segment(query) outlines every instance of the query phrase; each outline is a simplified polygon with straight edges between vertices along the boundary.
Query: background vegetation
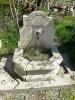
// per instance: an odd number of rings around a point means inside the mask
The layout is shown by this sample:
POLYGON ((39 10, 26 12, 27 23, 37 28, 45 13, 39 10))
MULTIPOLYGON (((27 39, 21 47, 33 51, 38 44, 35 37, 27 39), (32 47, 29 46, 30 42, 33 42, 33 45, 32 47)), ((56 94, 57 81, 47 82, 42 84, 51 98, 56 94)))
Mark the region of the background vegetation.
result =
MULTIPOLYGON (((17 30, 16 24, 16 20, 12 18, 12 17, 9 4, 7 4, 1 3, 0 6, 0 38, 2 41, 2 49, 0 51, 0 55, 2 55, 12 53, 14 52, 14 50, 17 46, 19 38, 19 34, 17 30)), ((62 18, 56 17, 55 15, 55 24, 56 32, 57 40, 59 43, 59 48, 61 52, 61 53, 65 52, 70 56, 70 60, 72 64, 72 66, 75 66, 75 44, 74 46, 75 42, 75 17, 70 16, 66 16, 62 18)), ((22 16, 24 12, 24 6, 22 3, 18 8, 19 16, 20 20, 19 21, 19 26, 22 26, 22 16)), ((46 12, 48 12, 47 8, 40 8, 40 10, 42 10, 46 12)))
POLYGON ((14 52, 14 49, 17 45, 18 40, 19 36, 19 33, 17 32, 16 23, 14 19, 12 19, 9 7, 9 5, 0 4, 0 39, 2 42, 2 48, 0 50, 0 55, 2 55, 12 53, 14 52))
POLYGON ((66 16, 62 19, 58 18, 60 19, 55 19, 55 23, 56 31, 57 41, 59 42, 59 46, 58 46, 60 51, 62 52, 60 53, 67 53, 69 55, 71 63, 74 69, 75 63, 75 17, 70 16, 66 16))
MULTIPOLYGON (((14 52, 14 50, 17 46, 19 38, 19 33, 17 29, 16 22, 15 18, 12 18, 11 13, 10 5, 3 2, 6 2, 6 0, 2 1, 4 0, 0 0, 0 39, 2 42, 2 48, 0 50, 0 56, 6 55, 14 52)), ((57 40, 59 44, 58 47, 61 52, 61 53, 65 53, 64 52, 68 54, 69 55, 72 66, 74 66, 75 68, 75 17, 69 16, 65 16, 61 18, 62 17, 56 17, 55 15, 55 25, 57 40)), ((72 89, 71 91, 65 90, 67 91, 63 91, 61 96, 61 100, 75 100, 75 91, 74 93, 72 89)), ((22 4, 18 7, 17 7, 19 14, 18 18, 19 16, 21 19, 19 22, 20 26, 22 24, 22 15, 24 12, 24 5, 22 4)), ((43 92, 39 95, 46 95, 44 96, 49 99, 46 100, 48 100, 52 97, 49 96, 51 96, 51 92, 50 90, 48 91, 43 92)), ((42 10, 46 12, 48 12, 47 8, 40 8, 40 10, 42 10)), ((20 99, 19 99, 20 97, 19 95, 19 98, 17 100, 21 100, 21 99, 24 100, 22 98, 20 99)), ((11 98, 11 96, 10 96, 6 98, 11 98)), ((10 99, 8 100, 12 100, 14 99, 10 99)), ((54 97, 53 95, 52 98, 54 97)))
POLYGON ((54 89, 41 90, 40 92, 40 90, 33 92, 29 93, 31 92, 25 93, 24 92, 22 93, 23 92, 15 93, 11 94, 13 93, 6 93, 2 94, 4 93, 0 94, 3 98, 3 100, 75 100, 75 89, 73 88, 67 88, 63 89, 65 88, 60 89, 58 88, 56 89, 52 88, 54 89))

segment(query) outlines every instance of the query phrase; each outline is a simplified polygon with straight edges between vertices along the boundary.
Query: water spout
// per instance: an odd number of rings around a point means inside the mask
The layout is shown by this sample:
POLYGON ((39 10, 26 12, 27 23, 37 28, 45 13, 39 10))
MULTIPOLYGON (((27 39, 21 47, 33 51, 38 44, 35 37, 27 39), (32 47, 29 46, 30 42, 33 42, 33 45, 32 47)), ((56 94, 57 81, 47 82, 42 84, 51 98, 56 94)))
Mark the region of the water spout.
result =
POLYGON ((41 31, 40 29, 36 31, 37 42, 36 55, 38 56, 40 53, 40 45, 39 47, 40 43, 40 40, 39 42, 40 35, 42 31, 42 29, 41 31))

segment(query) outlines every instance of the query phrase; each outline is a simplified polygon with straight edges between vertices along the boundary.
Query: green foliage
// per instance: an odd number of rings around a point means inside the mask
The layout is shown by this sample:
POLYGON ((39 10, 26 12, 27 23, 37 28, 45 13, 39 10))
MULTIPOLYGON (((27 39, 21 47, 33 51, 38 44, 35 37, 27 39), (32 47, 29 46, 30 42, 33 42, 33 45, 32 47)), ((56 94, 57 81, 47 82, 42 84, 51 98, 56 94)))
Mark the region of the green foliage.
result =
POLYGON ((9 6, 0 4, 0 38, 2 41, 2 48, 0 50, 0 55, 11 53, 15 52, 14 51, 14 49, 17 45, 19 35, 16 29, 16 25, 14 20, 11 19, 11 16, 9 6))
POLYGON ((44 7, 41 7, 38 9, 44 12, 47 13, 49 12, 47 7, 43 8, 44 7))
POLYGON ((9 0, 0 0, 0 3, 5 3, 9 2, 9 0))
POLYGON ((9 5, 0 4, 0 19, 2 15, 3 18, 1 19, 3 20, 5 16, 9 16, 7 17, 11 16, 10 12, 9 5))
POLYGON ((12 23, 10 23, 8 29, 7 27, 7 31, 6 29, 2 30, 4 29, 0 29, 0 39, 2 40, 2 44, 3 44, 1 51, 0 49, 0 54, 12 53, 14 50, 14 49, 17 45, 18 37, 18 33, 17 33, 15 25, 12 23))
POLYGON ((60 43, 64 43, 70 41, 70 40, 74 34, 75 28, 75 21, 74 23, 75 19, 75 18, 70 16, 71 17, 64 17, 64 19, 60 20, 55 20, 56 30, 56 34, 58 38, 58 40, 60 43))
POLYGON ((59 44, 59 49, 62 53, 65 52, 69 55, 71 64, 73 65, 71 66, 75 66, 75 17, 67 16, 65 17, 63 18, 65 19, 59 20, 55 20, 56 32, 57 38, 60 45, 59 44))
POLYGON ((65 92, 63 89, 62 94, 61 100, 75 100, 75 94, 72 89, 68 90, 66 88, 65 92))

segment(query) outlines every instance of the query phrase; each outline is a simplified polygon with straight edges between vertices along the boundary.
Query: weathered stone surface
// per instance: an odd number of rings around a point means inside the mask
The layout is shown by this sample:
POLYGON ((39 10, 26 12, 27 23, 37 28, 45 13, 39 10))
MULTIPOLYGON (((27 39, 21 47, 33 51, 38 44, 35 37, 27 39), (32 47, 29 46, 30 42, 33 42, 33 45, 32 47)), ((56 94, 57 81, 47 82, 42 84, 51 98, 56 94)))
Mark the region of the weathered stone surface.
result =
POLYGON ((26 28, 21 29, 23 30, 21 34, 20 35, 20 40, 18 44, 19 48, 22 48, 20 49, 24 48, 29 44, 30 44, 32 37, 32 30, 31 26, 29 26, 25 29, 26 28))
MULTIPOLYGON (((57 75, 55 76, 53 80, 50 80, 51 79, 49 78, 49 80, 46 80, 45 78, 49 77, 47 75, 44 79, 44 80, 45 81, 40 81, 41 80, 42 76, 41 77, 41 78, 39 76, 39 80, 37 77, 38 80, 38 81, 35 81, 34 78, 36 78, 35 75, 33 79, 33 77, 30 77, 34 80, 32 82, 32 79, 30 83, 28 79, 28 82, 24 82, 18 79, 17 81, 12 78, 7 72, 2 69, 0 71, 0 77, 1 75, 0 82, 0 92, 1 90, 3 91, 7 90, 5 91, 9 92, 7 91, 12 90, 10 92, 14 91, 13 92, 21 90, 19 89, 26 91, 36 89, 43 89, 51 87, 61 86, 72 85, 72 84, 75 85, 75 81, 71 78, 69 74, 64 74, 63 76, 57 75)), ((26 79, 26 76, 28 75, 24 76, 23 75, 24 79, 26 79)), ((2 61, 4 61, 3 58, 2 61)), ((46 72, 45 74, 47 74, 46 72)), ((49 76, 50 77, 50 74, 49 76)))
POLYGON ((7 58, 3 57, 2 56, 1 62, 6 62, 7 58))
POLYGON ((26 74, 26 70, 21 69, 23 68, 18 68, 14 66, 15 68, 14 69, 15 73, 21 77, 21 79, 24 75, 25 78, 26 74))
POLYGON ((0 69, 3 69, 5 66, 7 59, 7 58, 2 57, 1 61, 0 62, 0 69))
POLYGON ((61 76, 63 76, 65 73, 65 71, 63 67, 61 66, 57 74, 61 76))
POLYGON ((64 74, 63 77, 67 78, 67 77, 71 78, 71 75, 69 74, 64 74))
POLYGON ((55 33, 53 27, 53 18, 52 17, 48 17, 44 12, 39 11, 36 11, 32 12, 29 16, 25 16, 25 14, 23 17, 24 25, 20 32, 20 39, 19 44, 20 48, 26 48, 26 46, 35 46, 37 42, 36 30, 38 32, 39 29, 42 29, 41 33, 40 31, 39 41, 40 43, 39 44, 43 47, 50 48, 50 44, 51 46, 54 40, 54 37, 55 33))
POLYGON ((52 45, 54 46, 51 46, 51 49, 54 57, 57 57, 55 58, 59 57, 60 54, 56 46, 52 45))
POLYGON ((14 54, 14 58, 19 57, 21 57, 23 54, 23 49, 20 49, 16 48, 14 54))
POLYGON ((53 19, 52 17, 48 17, 44 12, 39 11, 35 11, 33 12, 27 16, 24 15, 23 18, 23 28, 20 29, 20 40, 18 44, 19 48, 20 49, 16 49, 14 55, 13 59, 14 65, 14 69, 15 73, 16 73, 23 79, 29 81, 48 80, 52 78, 53 79, 56 75, 60 67, 60 63, 61 63, 63 59, 58 50, 53 44, 54 42, 54 38, 55 32, 53 28, 53 19), (29 48, 31 47, 36 47, 40 49, 40 48, 44 48, 47 49, 51 47, 52 52, 53 56, 50 58, 46 60, 38 61, 39 60, 35 61, 30 61, 23 57, 23 49, 26 50, 24 49, 29 48), (40 73, 40 75, 38 71, 42 72, 40 73), (32 73, 33 71, 33 75, 32 73))
POLYGON ((48 62, 50 61, 32 61, 31 63, 30 61, 26 68, 27 71, 36 70, 34 71, 39 70, 52 70, 56 67, 52 66, 53 65, 48 62))
POLYGON ((0 100, 4 100, 4 98, 0 96, 0 100))
POLYGON ((52 70, 30 70, 32 71, 28 71, 27 70, 26 75, 42 75, 47 74, 52 70))
POLYGON ((5 66, 5 62, 0 62, 0 66, 4 67, 5 66))
POLYGON ((20 76, 26 75, 26 67, 29 61, 28 60, 23 58, 24 57, 20 57, 16 59, 15 58, 14 63, 15 63, 14 70, 17 74, 20 74, 20 76))
POLYGON ((28 15, 23 15, 23 24, 25 28, 26 26, 26 21, 28 21, 28 15))
POLYGON ((16 85, 18 84, 16 80, 12 79, 12 78, 8 73, 3 70, 1 70, 0 75, 0 91, 3 90, 9 90, 7 89, 12 90, 13 90, 16 85))
POLYGON ((54 78, 57 74, 59 70, 59 65, 57 69, 56 67, 56 69, 51 71, 51 77, 54 78))
POLYGON ((53 62, 56 61, 59 65, 63 60, 63 59, 60 53, 56 47, 57 46, 52 46, 51 48, 53 56, 49 59, 52 63, 53 62))
POLYGON ((28 82, 32 81, 34 82, 35 81, 46 81, 51 79, 51 77, 50 72, 49 74, 37 75, 27 75, 26 77, 26 81, 30 81, 28 82))
POLYGON ((51 52, 53 53, 53 55, 49 60, 39 61, 30 61, 23 57, 22 52, 22 51, 15 50, 19 52, 14 54, 17 56, 15 57, 13 57, 14 67, 15 74, 16 72, 22 79, 26 80, 26 75, 27 77, 28 82, 30 78, 30 81, 33 80, 34 77, 34 80, 38 80, 36 81, 40 80, 44 80, 45 78, 45 80, 51 78, 52 76, 52 78, 58 73, 60 66, 59 64, 61 63, 63 59, 62 59, 61 55, 60 55, 58 50, 54 47, 54 48, 51 49, 56 51, 51 52), (40 74, 36 72, 38 71, 50 71, 48 73, 44 73, 44 72, 40 74), (49 78, 45 76, 48 76, 49 74, 49 78), (32 73, 33 71, 33 75, 32 73))
POLYGON ((68 77, 69 76, 64 77, 57 75, 56 75, 54 79, 55 80, 44 81, 30 82, 21 82, 19 79, 19 85, 14 89, 19 89, 28 90, 32 90, 35 89, 33 90, 42 89, 46 89, 50 87, 64 86, 69 85, 74 85, 75 83, 75 82, 72 78, 68 77))
POLYGON ((18 57, 18 56, 12 60, 14 61, 12 62, 19 64, 25 59, 22 57, 18 57))
POLYGON ((12 92, 13 90, 13 92, 21 90, 20 91, 24 90, 22 91, 26 91, 30 90, 28 91, 33 90, 42 89, 46 89, 50 87, 67 86, 65 85, 75 85, 75 81, 71 78, 70 77, 69 75, 66 75, 66 78, 64 74, 64 77, 57 75, 55 76, 54 80, 43 81, 31 82, 24 82, 18 79, 18 82, 17 81, 12 79, 13 78, 8 75, 4 74, 2 74, 0 73, 1 78, 0 79, 0 92, 2 90, 3 91, 7 90, 7 93, 10 89, 11 91, 9 92, 12 92), (2 80, 6 79, 5 80, 5 81, 2 80), (2 81, 3 84, 1 84, 2 81), (19 82, 19 84, 17 83, 19 82))

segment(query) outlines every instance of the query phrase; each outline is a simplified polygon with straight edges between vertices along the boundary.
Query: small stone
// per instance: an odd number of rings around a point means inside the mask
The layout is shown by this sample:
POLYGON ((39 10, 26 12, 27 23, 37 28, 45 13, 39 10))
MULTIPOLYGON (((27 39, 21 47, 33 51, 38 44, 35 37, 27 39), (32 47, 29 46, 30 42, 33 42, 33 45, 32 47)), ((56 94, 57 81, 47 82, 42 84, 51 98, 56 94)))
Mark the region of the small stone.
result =
POLYGON ((71 76, 72 79, 75 80, 75 76, 71 76))
POLYGON ((58 75, 64 75, 65 71, 63 67, 60 67, 58 73, 58 75))
POLYGON ((23 49, 20 50, 16 49, 14 55, 15 56, 21 56, 23 53, 23 49))
POLYGON ((0 62, 0 66, 3 66, 4 68, 5 64, 4 62, 0 62))
POLYGON ((1 61, 6 62, 7 58, 3 57, 2 57, 1 61))
POLYGON ((4 100, 4 98, 0 96, 0 100, 4 100))
POLYGON ((71 75, 69 74, 64 74, 63 77, 66 78, 71 78, 71 75))

